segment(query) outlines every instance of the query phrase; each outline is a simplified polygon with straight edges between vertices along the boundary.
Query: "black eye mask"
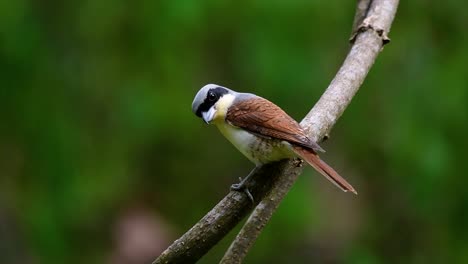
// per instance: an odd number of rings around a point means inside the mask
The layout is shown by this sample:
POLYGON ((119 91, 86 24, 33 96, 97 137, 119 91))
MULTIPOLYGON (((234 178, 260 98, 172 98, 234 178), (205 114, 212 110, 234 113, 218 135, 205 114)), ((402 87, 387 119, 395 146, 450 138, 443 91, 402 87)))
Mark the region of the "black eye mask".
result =
POLYGON ((220 87, 216 87, 218 88, 213 88, 209 90, 206 97, 204 101, 198 108, 196 112, 197 117, 202 117, 202 112, 205 112, 209 110, 219 99, 219 98, 228 93, 227 89, 220 87))

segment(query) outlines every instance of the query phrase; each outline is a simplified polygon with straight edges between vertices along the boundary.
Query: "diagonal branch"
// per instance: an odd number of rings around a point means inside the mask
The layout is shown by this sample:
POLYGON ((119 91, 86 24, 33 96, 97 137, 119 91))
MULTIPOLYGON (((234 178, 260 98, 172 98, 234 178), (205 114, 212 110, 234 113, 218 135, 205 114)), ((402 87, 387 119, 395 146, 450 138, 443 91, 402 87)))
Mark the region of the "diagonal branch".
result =
MULTIPOLYGON (((388 42, 387 36, 398 5, 398 0, 360 0, 370 4, 370 8, 365 8, 365 17, 355 31, 351 40, 353 44, 344 63, 330 85, 317 103, 300 124, 309 131, 309 136, 319 142, 330 130, 344 111, 359 88, 384 44, 388 42)), ((253 243, 299 175, 303 171, 292 159, 264 165, 247 183, 252 194, 256 199, 256 204, 261 201, 223 258, 222 263, 239 263, 245 256, 253 243)), ((252 202, 243 194, 235 191, 230 193, 224 198, 196 224, 159 256, 153 263, 194 263, 203 256, 245 217, 252 209, 252 202)), ((358 7, 357 12, 363 9, 358 7)))
MULTIPOLYGON (((361 24, 357 27, 352 46, 342 66, 328 88, 313 108, 302 121, 301 125, 308 130, 310 137, 317 141, 321 141, 328 133, 349 104, 361 85, 382 48, 388 41, 387 34, 396 12, 399 0, 376 0, 372 1, 364 0, 359 3, 368 3, 369 7, 358 5, 355 22, 361 20, 361 24), (366 14, 361 19, 362 14, 366 14)), ((241 263, 249 250, 289 190, 297 179, 297 174, 285 175, 273 183, 273 188, 255 209, 231 245, 220 263, 241 263)))
POLYGON ((293 169, 295 166, 286 161, 281 161, 262 166, 246 183, 251 193, 256 200, 254 205, 245 194, 236 191, 232 191, 226 196, 197 223, 189 230, 165 250, 152 264, 179 263, 194 263, 204 255, 243 219, 253 208, 258 202, 262 200, 275 182, 286 172, 289 178, 293 174, 298 174, 301 172, 293 169))

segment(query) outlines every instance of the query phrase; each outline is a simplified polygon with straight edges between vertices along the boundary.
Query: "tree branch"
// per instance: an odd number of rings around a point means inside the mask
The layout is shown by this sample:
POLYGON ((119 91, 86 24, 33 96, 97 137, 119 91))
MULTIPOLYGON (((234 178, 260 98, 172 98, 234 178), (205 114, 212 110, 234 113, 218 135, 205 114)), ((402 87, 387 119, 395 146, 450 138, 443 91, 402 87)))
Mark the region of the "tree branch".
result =
MULTIPOLYGON (((356 29, 358 34, 350 51, 342 66, 328 88, 313 108, 301 122, 301 126, 307 129, 310 137, 319 142, 327 134, 342 114, 361 85, 384 44, 388 42, 387 34, 396 12, 399 0, 363 0, 358 3, 358 7, 356 11, 355 22, 361 20, 361 24, 356 29), (362 6, 363 3, 368 3, 368 7, 362 6), (383 30, 379 32, 376 28, 383 30)), ((286 174, 273 183, 272 189, 255 209, 227 251, 220 263, 226 264, 231 263, 241 263, 249 250, 287 193, 298 178, 297 174, 290 175, 286 174)))
POLYGON ((204 255, 244 218, 253 208, 253 206, 263 199, 267 192, 271 189, 273 184, 286 172, 290 175, 295 173, 299 174, 301 172, 294 170, 295 165, 284 160, 262 166, 246 183, 251 193, 256 200, 254 205, 245 194, 237 191, 231 191, 210 211, 197 223, 181 237, 175 241, 153 262, 153 264, 174 263, 194 263, 204 255))
POLYGON ((371 5, 372 0, 358 0, 357 2, 355 14, 352 28, 352 32, 350 40, 353 39, 363 21, 366 17, 371 5))
MULTIPOLYGON (((317 103, 300 124, 308 130, 310 137, 317 141, 323 138, 341 115, 362 83, 383 45, 388 41, 387 34, 396 11, 398 0, 373 0, 365 18, 352 38, 354 43, 343 65, 330 85, 317 103)), ((291 159, 264 165, 246 184, 254 197, 257 205, 261 201, 229 249, 222 261, 224 263, 238 263, 244 258, 248 250, 303 169, 291 159)), ((155 260, 152 264, 165 263, 192 263, 197 261, 217 243, 251 211, 253 205, 245 194, 232 191, 224 198, 194 226, 178 239, 155 260)))

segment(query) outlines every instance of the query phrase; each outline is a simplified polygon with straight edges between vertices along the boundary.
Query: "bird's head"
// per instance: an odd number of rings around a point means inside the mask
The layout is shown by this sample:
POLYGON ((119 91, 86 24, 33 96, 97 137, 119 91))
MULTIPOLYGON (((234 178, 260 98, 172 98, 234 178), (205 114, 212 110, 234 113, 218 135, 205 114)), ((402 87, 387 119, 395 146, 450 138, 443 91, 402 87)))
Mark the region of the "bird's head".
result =
POLYGON ((227 110, 234 100, 237 93, 225 87, 220 86, 215 84, 207 84, 199 90, 194 99, 192 106, 192 110, 196 115, 204 120, 208 124, 214 121, 220 120, 224 120, 227 110))

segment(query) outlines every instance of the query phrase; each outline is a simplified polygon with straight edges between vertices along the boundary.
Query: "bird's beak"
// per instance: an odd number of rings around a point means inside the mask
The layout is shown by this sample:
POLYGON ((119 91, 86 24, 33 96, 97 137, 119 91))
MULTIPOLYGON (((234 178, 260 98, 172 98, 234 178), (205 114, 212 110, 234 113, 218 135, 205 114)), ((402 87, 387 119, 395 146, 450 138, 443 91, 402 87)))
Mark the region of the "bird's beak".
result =
POLYGON ((203 112, 202 115, 202 119, 203 119, 205 123, 209 124, 214 118, 216 111, 214 107, 211 107, 207 112, 203 112))

